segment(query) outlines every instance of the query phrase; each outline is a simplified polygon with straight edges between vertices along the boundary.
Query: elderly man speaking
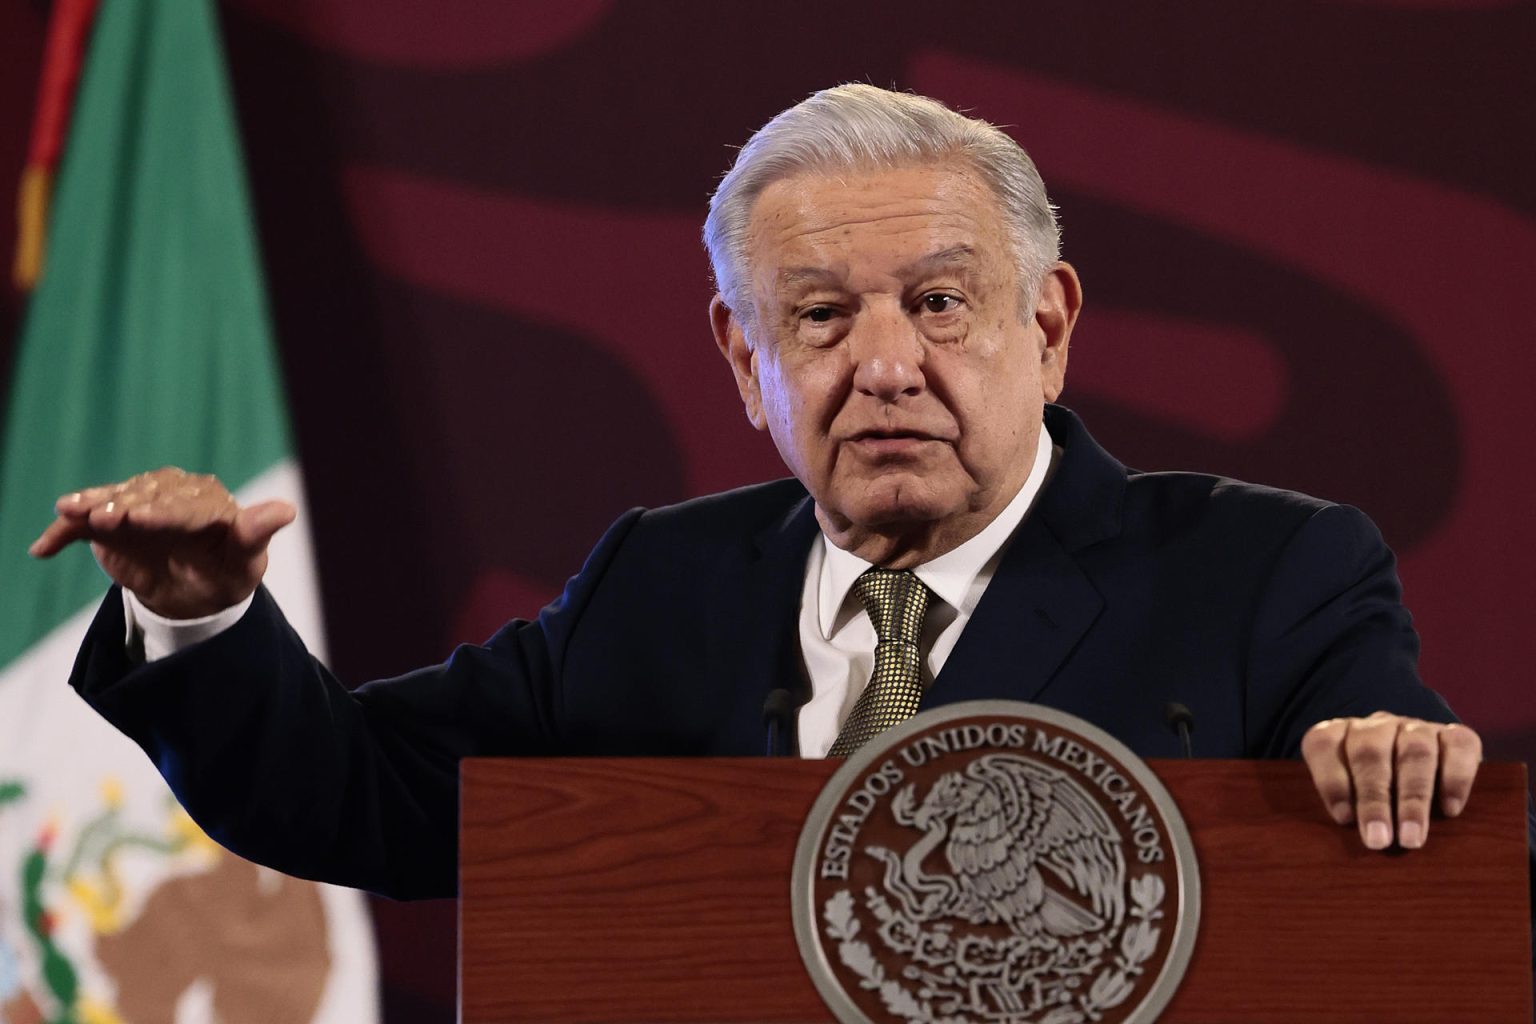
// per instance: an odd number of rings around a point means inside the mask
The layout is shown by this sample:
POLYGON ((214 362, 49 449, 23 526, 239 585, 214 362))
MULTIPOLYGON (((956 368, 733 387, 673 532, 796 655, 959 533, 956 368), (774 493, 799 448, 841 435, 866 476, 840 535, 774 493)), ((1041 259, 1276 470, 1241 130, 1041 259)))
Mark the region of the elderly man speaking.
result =
POLYGON ((1177 700, 1197 715, 1203 756, 1305 757, 1327 812, 1373 849, 1424 844, 1433 800, 1454 816, 1469 798, 1481 744, 1416 677, 1416 643, 1389 551, 1369 519, 1350 507, 1207 475, 1131 472, 1100 448, 1059 398, 1083 288, 1060 256, 1055 216, 1033 163, 1006 133, 921 97, 854 84, 822 91, 775 117, 746 144, 713 198, 704 232, 718 287, 709 320, 753 426, 769 433, 794 478, 619 517, 554 604, 435 666, 348 692, 306 653, 261 584, 268 540, 296 514, 281 502, 239 507, 218 481, 169 468, 66 496, 31 552, 42 557, 85 539, 115 582, 83 646, 71 685, 147 750, 193 815, 231 849, 289 872, 409 897, 454 892, 458 759, 473 755, 761 753, 765 697, 782 688, 799 699, 795 738, 802 756, 842 755, 918 709, 978 697, 1040 701, 1093 721, 1145 757, 1177 753, 1164 708, 1177 700), (886 645, 893 623, 907 626, 908 641, 886 645))

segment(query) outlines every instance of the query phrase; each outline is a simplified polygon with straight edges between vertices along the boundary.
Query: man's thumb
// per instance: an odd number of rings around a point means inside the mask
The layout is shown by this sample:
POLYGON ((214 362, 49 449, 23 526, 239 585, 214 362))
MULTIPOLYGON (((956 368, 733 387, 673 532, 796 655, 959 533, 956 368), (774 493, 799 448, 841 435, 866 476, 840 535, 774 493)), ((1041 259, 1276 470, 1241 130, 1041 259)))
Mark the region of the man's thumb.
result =
POLYGON ((233 540, 242 548, 254 554, 264 549, 276 532, 293 522, 297 516, 297 509, 292 503, 282 500, 270 500, 243 508, 236 516, 232 531, 233 540))

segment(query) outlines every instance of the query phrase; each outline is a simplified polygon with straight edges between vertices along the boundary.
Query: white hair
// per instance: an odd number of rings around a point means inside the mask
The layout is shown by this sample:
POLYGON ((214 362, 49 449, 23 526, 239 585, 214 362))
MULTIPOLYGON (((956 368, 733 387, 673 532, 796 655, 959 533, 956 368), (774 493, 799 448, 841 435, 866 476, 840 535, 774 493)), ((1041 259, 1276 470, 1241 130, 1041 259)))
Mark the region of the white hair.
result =
POLYGON ((752 210, 761 193, 773 183, 800 174, 903 167, 957 160, 969 166, 995 193, 1014 252, 1020 284, 1030 305, 1044 275, 1059 258, 1059 226, 1039 173, 1026 152, 1005 132, 983 120, 967 117, 930 98, 861 84, 846 84, 822 90, 775 116, 750 138, 712 196, 703 234, 718 290, 729 308, 750 319, 752 310, 748 269, 748 228, 752 210))

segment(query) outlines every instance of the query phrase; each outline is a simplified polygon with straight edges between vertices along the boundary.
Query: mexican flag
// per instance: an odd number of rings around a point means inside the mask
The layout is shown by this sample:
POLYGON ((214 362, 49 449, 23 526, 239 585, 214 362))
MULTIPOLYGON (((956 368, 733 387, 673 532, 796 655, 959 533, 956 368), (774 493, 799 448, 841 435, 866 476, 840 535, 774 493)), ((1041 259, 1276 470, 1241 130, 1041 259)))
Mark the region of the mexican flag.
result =
POLYGON ((303 499, 266 307, 227 80, 209 0, 112 0, 101 5, 90 41, 56 189, 42 275, 28 309, 0 435, 0 1024, 135 1024, 142 1021, 363 1022, 377 1020, 377 980, 371 927, 363 896, 259 869, 215 847, 181 811, 141 750, 100 721, 65 684, 76 646, 108 583, 83 544, 41 564, 25 554, 59 494, 168 464, 219 475, 243 503, 281 496, 301 507, 301 519, 275 540, 267 582, 313 651, 323 651, 317 590, 303 517, 303 499))

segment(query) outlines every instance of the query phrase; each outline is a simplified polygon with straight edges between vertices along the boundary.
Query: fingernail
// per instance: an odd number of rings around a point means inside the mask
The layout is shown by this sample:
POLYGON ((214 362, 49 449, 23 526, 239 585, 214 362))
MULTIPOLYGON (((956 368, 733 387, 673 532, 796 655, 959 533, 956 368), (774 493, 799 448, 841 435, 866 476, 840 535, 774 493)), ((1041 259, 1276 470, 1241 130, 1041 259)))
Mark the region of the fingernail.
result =
POLYGON ((1464 801, 1458 798, 1447 798, 1443 803, 1443 810, 1446 815, 1452 817, 1459 815, 1464 806, 1464 801))
POLYGON ((1406 849, 1416 849, 1422 846, 1424 841, 1424 833, 1423 826, 1415 820, 1401 823, 1399 830, 1399 844, 1406 849))
POLYGON ((1330 812, 1337 824, 1348 824, 1351 819, 1352 813, 1352 809, 1351 804, 1347 801, 1341 801, 1331 805, 1330 812))
POLYGON ((1385 849, 1391 843, 1391 831, 1386 823, 1379 821, 1373 821, 1366 826, 1364 839, 1367 847, 1373 850, 1385 849))

